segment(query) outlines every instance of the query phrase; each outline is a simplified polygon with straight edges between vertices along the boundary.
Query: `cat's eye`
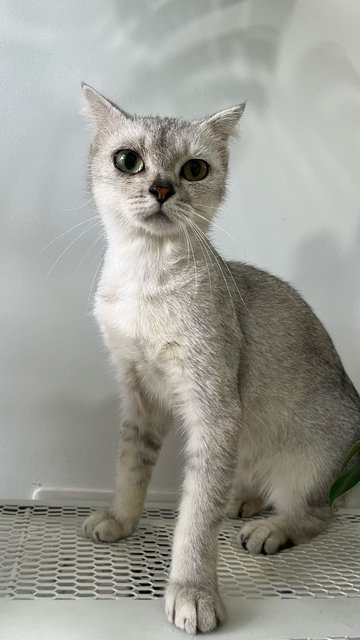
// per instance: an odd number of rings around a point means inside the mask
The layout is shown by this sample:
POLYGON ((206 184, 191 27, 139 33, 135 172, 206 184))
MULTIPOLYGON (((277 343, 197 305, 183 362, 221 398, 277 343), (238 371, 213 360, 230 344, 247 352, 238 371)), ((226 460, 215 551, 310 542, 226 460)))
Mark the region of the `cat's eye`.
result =
POLYGON ((185 163, 181 169, 180 175, 189 181, 199 181, 204 179, 208 175, 209 167, 207 163, 203 160, 199 159, 191 159, 185 163))
POLYGON ((121 171, 131 174, 135 174, 140 172, 144 168, 144 164, 139 154, 134 151, 128 149, 124 149, 118 151, 114 156, 114 163, 117 168, 121 171))

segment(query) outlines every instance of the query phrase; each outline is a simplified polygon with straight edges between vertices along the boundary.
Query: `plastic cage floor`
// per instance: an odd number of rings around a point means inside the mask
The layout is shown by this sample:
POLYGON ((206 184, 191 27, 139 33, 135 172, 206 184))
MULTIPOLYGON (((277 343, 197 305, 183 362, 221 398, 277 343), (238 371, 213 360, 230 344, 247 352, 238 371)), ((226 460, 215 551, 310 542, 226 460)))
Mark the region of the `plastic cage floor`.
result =
MULTIPOLYGON (((109 544, 95 543, 81 536, 81 524, 92 509, 81 506, 46 506, 39 504, 24 506, 9 504, 0 507, 0 597, 14 599, 76 599, 80 598, 111 599, 125 598, 154 599, 163 596, 170 560, 171 543, 176 515, 173 510, 165 508, 146 508, 137 530, 131 538, 117 543, 109 544)), ((225 597, 266 598, 334 598, 341 596, 360 599, 360 514, 342 514, 335 518, 329 530, 311 542, 273 556, 252 556, 245 552, 237 541, 237 534, 241 526, 241 520, 226 520, 219 536, 219 571, 220 592, 225 597)))

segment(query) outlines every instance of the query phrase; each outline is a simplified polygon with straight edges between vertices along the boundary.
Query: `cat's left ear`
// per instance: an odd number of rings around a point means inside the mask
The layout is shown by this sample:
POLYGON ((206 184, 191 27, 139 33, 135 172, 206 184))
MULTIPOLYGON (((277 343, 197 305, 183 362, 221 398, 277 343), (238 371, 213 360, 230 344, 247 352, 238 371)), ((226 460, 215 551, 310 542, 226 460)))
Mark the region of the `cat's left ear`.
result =
POLYGON ((201 122, 202 126, 209 128, 218 136, 222 138, 226 138, 237 135, 237 125, 245 109, 246 102, 244 102, 231 108, 218 112, 207 118, 201 122))
POLYGON ((83 82, 81 86, 87 102, 86 106, 82 113, 91 118, 99 129, 103 127, 109 120, 118 119, 121 117, 131 119, 131 116, 121 109, 90 86, 83 82))

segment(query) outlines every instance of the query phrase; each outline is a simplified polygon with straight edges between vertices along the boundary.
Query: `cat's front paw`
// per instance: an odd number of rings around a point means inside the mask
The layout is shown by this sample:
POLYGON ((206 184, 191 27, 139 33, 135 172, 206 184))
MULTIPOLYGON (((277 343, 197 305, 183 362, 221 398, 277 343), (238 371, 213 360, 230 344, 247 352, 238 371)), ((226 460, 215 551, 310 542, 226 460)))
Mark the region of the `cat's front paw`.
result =
POLYGON ((103 509, 94 512, 87 518, 83 525, 82 530, 84 536, 92 539, 97 542, 114 542, 127 537, 133 532, 134 527, 129 524, 122 523, 115 519, 107 509, 103 509))
POLYGON ((284 549, 294 546, 293 542, 289 537, 284 527, 278 524, 274 517, 266 519, 262 519, 251 522, 242 527, 239 535, 239 539, 244 549, 253 554, 260 554, 267 555, 276 553, 284 549))
POLYGON ((169 621, 179 628, 186 631, 191 634, 199 632, 209 632, 216 628, 224 618, 225 614, 225 608, 216 589, 210 590, 191 584, 181 584, 174 582, 170 582, 167 587, 165 595, 165 611, 169 621))

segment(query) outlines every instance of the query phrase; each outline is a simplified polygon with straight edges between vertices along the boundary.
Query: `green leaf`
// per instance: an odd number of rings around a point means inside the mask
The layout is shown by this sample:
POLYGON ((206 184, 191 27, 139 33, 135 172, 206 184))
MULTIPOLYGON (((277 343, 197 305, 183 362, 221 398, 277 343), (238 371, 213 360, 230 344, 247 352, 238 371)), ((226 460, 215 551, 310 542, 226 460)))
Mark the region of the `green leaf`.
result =
POLYGON ((360 440, 356 442, 350 450, 343 462, 341 467, 341 471, 342 473, 345 469, 345 468, 350 460, 360 449, 360 440))
POLYGON ((329 495, 329 500, 332 508, 336 500, 345 494, 353 488, 360 480, 360 461, 349 471, 344 473, 337 478, 333 484, 330 490, 329 495))

